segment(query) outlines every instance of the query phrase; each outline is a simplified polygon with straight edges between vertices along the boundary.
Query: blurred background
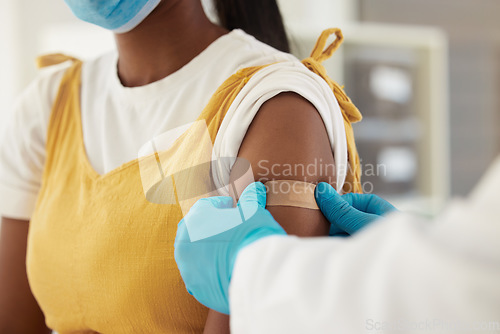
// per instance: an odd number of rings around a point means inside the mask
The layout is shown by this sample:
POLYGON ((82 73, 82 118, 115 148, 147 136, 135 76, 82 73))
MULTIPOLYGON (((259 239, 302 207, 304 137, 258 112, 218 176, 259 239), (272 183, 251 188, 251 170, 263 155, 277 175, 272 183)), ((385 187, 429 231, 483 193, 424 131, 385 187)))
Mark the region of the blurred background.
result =
MULTIPOLYGON (((342 28, 345 38, 344 46, 325 64, 330 76, 345 87, 346 91, 364 115, 364 120, 355 126, 358 147, 364 169, 365 191, 378 193, 393 201, 401 208, 431 215, 437 213, 449 196, 464 196, 471 190, 500 150, 500 21, 497 16, 500 11, 500 0, 281 0, 280 5, 293 47, 293 53, 302 58, 306 57, 323 29, 334 26, 342 28)), ((61 0, 0 0, 0 124, 11 111, 15 98, 36 75, 35 57, 43 53, 64 52, 84 59, 94 57, 115 47, 111 33, 77 20, 61 0)), ((210 1, 203 1, 210 17, 211 11, 210 1)))

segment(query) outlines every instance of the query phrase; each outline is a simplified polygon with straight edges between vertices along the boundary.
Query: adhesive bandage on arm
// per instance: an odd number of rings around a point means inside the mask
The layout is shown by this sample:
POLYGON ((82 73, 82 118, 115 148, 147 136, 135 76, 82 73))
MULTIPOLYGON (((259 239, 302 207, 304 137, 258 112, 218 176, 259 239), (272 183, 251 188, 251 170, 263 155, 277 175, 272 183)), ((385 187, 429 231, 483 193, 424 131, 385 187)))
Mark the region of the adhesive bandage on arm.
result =
POLYGON ((289 180, 274 180, 264 183, 268 190, 267 195, 267 207, 274 206, 288 206, 319 210, 314 195, 316 184, 301 181, 289 180))

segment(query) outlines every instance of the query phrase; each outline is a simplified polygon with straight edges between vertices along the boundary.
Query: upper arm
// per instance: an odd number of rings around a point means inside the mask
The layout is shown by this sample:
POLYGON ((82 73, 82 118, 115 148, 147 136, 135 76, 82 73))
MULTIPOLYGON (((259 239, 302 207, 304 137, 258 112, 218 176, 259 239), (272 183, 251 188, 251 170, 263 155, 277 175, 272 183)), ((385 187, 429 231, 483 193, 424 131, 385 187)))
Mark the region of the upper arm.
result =
MULTIPOLYGON (((336 176, 335 162, 325 126, 321 117, 313 105, 300 96, 294 93, 281 93, 263 104, 251 124, 240 147, 238 157, 247 160, 251 165, 255 180, 265 182, 271 180, 298 180, 312 183, 327 182, 335 185, 336 176)), ((310 236, 327 235, 330 225, 321 211, 295 207, 281 207, 275 206, 267 208, 288 233, 303 236, 310 236)), ((222 328, 229 328, 229 317, 210 310, 205 333, 217 333, 222 328)), ((234 168, 231 178, 235 178, 239 168, 234 168)))
POLYGON ((29 222, 25 220, 18 220, 7 218, 2 218, 0 237, 0 333, 34 333, 38 334, 50 332, 45 325, 44 316, 31 292, 28 282, 26 271, 26 251, 29 222))
MULTIPOLYGON (((265 182, 269 180, 298 180, 312 183, 327 182, 335 186, 336 171, 334 158, 325 126, 321 117, 313 105, 297 94, 289 92, 277 95, 263 104, 250 126, 239 150, 238 157, 243 158, 250 162, 255 180, 265 182)), ((329 224, 320 211, 295 207, 269 207, 268 209, 289 234, 307 236, 328 234, 329 224)))

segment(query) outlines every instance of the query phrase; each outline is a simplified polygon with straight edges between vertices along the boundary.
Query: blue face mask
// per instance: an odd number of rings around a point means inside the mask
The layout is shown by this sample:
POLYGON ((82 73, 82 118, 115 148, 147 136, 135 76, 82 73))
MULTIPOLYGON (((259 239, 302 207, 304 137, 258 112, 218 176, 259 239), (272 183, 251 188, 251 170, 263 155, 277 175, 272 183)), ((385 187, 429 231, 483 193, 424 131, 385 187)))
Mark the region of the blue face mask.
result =
POLYGON ((102 27, 117 33, 124 33, 130 31, 138 25, 151 13, 161 0, 65 0, 75 16, 82 20, 102 27))

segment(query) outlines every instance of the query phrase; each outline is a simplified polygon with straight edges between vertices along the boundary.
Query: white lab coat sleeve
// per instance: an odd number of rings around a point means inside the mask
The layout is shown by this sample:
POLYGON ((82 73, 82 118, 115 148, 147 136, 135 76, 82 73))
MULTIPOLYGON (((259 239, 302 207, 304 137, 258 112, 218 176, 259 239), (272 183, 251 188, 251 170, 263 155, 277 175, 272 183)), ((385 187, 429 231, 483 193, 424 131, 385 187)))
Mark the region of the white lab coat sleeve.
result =
POLYGON ((325 333, 420 332, 432 330, 439 333, 484 331, 500 333, 500 220, 496 211, 500 206, 496 190, 500 188, 500 158, 482 186, 466 201, 456 201, 431 223, 402 214, 394 214, 348 239, 334 238, 302 238, 282 236, 265 238, 243 249, 237 257, 230 287, 231 328, 233 334, 252 333, 325 333))

